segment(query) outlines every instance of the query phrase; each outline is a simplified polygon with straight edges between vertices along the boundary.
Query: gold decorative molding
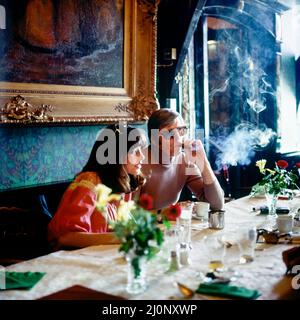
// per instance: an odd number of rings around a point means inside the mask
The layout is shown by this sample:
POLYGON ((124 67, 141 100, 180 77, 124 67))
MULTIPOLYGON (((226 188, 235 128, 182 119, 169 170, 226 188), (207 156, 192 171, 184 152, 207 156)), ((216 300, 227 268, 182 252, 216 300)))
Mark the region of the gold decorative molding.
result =
POLYGON ((139 121, 143 121, 148 120, 150 116, 157 108, 158 104, 157 100, 155 96, 151 96, 139 95, 134 97, 133 97, 132 101, 129 103, 128 107, 131 112, 133 112, 135 118, 139 121))
POLYGON ((142 11, 146 13, 148 18, 152 17, 156 19, 157 15, 157 11, 160 0, 137 0, 138 5, 142 11))
POLYGON ((129 107, 128 104, 124 104, 121 103, 117 104, 114 108, 114 110, 118 111, 119 113, 122 112, 130 112, 128 113, 132 112, 129 107))
MULTIPOLYGON (((161 0, 137 0, 137 4, 140 10, 144 13, 141 20, 139 21, 141 26, 139 30, 146 35, 148 32, 148 36, 146 36, 149 40, 148 46, 150 46, 151 50, 150 60, 151 68, 150 73, 146 76, 144 72, 141 72, 137 78, 137 86, 136 90, 135 95, 129 103, 129 109, 133 112, 134 116, 137 120, 142 121, 148 120, 150 116, 153 112, 159 108, 159 104, 158 100, 156 96, 156 71, 157 63, 156 65, 157 37, 157 19, 158 7, 161 0), (147 20, 150 28, 146 29, 144 26, 147 20), (145 82, 145 76, 148 79, 145 82)), ((146 50, 144 54, 148 51, 149 53, 149 48, 146 47, 146 50)), ((144 69, 142 63, 140 68, 144 69)))
POLYGON ((49 125, 61 125, 65 126, 72 125, 92 125, 105 124, 114 123, 119 121, 126 122, 133 122, 137 120, 132 117, 109 117, 97 116, 95 117, 83 117, 85 118, 77 117, 62 117, 54 118, 53 121, 45 120, 28 121, 26 122, 19 120, 6 120, 0 121, 0 125, 14 125, 27 126, 44 125, 42 126, 49 125))
POLYGON ((124 5, 124 23, 123 42, 124 50, 122 70, 123 74, 123 84, 119 87, 109 87, 51 84, 24 82, 0 82, 0 109, 13 97, 19 95, 23 97, 33 105, 38 106, 46 103, 56 107, 51 114, 53 118, 50 122, 50 117, 44 119, 23 121, 25 117, 22 113, 16 117, 10 115, 4 110, 0 110, 0 124, 11 124, 31 126, 38 125, 92 125, 103 124, 120 121, 135 122, 148 118, 148 114, 159 107, 155 97, 156 89, 156 41, 158 0, 125 0, 124 5))
POLYGON ((178 72, 174 79, 175 79, 176 84, 180 84, 180 83, 182 80, 182 76, 180 72, 178 72))
POLYGON ((190 119, 190 101, 189 78, 189 64, 188 57, 186 57, 184 61, 183 67, 182 70, 183 75, 182 76, 182 116, 185 122, 188 123, 189 123, 190 119))
POLYGON ((115 106, 115 110, 119 112, 119 113, 124 112, 126 112, 132 114, 132 117, 138 121, 143 121, 148 120, 151 113, 157 109, 157 101, 155 97, 148 97, 144 95, 139 95, 134 97, 130 103, 126 104, 119 104, 115 106))
POLYGON ((17 95, 10 100, 4 107, 0 109, 0 122, 13 121, 23 122, 48 121, 53 121, 53 117, 51 117, 46 113, 53 111, 53 106, 49 105, 42 104, 41 106, 34 106, 25 100, 25 98, 20 95, 17 95))

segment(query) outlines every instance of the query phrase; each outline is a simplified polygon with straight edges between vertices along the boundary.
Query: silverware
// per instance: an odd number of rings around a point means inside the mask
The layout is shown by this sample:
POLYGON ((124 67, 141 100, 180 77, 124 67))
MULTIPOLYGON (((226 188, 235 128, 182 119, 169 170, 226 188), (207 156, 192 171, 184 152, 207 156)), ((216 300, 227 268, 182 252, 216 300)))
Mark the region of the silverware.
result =
MULTIPOLYGON (((194 297, 196 292, 197 291, 193 290, 185 285, 181 283, 177 282, 177 285, 180 291, 184 297, 186 299, 190 299, 194 297)), ((197 300, 208 300, 209 298, 202 295, 198 293, 197 294, 197 300)))
POLYGON ((187 298, 192 298, 194 296, 195 292, 195 291, 186 286, 181 283, 177 282, 177 285, 180 291, 186 299, 187 298))

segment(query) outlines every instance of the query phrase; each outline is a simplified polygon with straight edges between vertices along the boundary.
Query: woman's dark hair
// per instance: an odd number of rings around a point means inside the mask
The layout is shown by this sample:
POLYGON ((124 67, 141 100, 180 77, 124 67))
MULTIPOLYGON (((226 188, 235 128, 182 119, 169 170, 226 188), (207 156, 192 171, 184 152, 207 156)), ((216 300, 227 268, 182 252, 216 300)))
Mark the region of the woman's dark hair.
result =
POLYGON ((92 171, 97 173, 102 183, 112 189, 112 192, 124 193, 128 193, 136 189, 145 182, 145 178, 141 175, 133 176, 127 173, 124 167, 128 152, 133 151, 133 149, 139 146, 146 147, 146 137, 142 131, 134 127, 123 125, 116 124, 108 126, 101 131, 93 147, 89 158, 86 164, 82 170, 82 172, 92 171))

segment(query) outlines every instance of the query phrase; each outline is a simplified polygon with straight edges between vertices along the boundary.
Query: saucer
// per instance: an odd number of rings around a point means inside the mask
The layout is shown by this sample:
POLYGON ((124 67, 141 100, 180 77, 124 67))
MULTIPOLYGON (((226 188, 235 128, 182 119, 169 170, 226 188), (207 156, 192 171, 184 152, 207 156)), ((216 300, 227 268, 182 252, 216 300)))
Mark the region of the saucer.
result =
POLYGON ((296 234, 294 235, 300 234, 300 227, 294 227, 292 230, 292 234, 296 234))
POLYGON ((202 217, 200 217, 194 214, 192 214, 192 218, 198 220, 202 220, 200 221, 206 222, 206 220, 202 217))

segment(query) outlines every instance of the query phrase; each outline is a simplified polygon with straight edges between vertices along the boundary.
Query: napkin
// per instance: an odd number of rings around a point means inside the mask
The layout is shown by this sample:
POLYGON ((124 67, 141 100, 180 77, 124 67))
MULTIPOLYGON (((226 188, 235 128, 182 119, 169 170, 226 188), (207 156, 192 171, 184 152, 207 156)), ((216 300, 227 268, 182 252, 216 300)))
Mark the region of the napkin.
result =
POLYGON ((196 291, 198 293, 212 295, 217 296, 228 297, 246 299, 254 299, 258 298, 261 294, 256 290, 253 290, 242 287, 234 286, 226 284, 220 283, 201 283, 196 291))
POLYGON ((32 288, 45 274, 46 273, 38 272, 18 272, 6 271, 5 274, 5 286, 3 289, 0 285, 0 290, 17 289, 26 289, 28 290, 32 288))

